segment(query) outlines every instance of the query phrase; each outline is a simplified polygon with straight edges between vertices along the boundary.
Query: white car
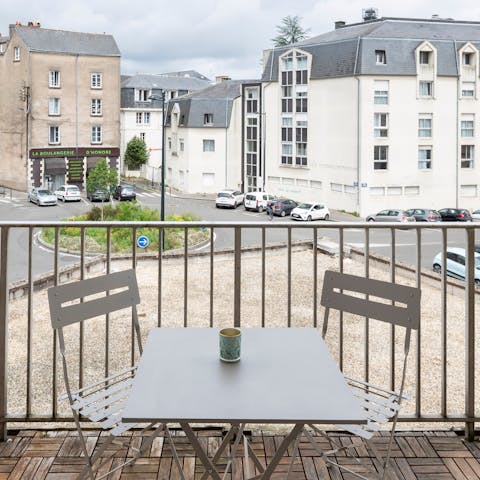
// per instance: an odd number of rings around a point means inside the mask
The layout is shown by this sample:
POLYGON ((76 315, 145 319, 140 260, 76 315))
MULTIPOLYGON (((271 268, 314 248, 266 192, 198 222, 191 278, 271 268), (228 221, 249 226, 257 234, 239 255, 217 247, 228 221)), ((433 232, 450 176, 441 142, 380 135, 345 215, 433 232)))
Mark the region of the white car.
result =
POLYGON ((64 202, 69 201, 81 201, 80 193, 80 189, 75 185, 62 185, 55 192, 56 197, 64 202))
POLYGON ((261 192, 257 191, 258 192, 250 192, 246 194, 244 200, 244 204, 245 210, 252 210, 256 211, 260 213, 266 209, 268 203, 273 201, 276 197, 272 195, 265 192, 261 192))
POLYGON ((471 215, 472 219, 472 221, 476 222, 480 222, 480 209, 473 211, 471 215))
POLYGON ((298 206, 292 210, 291 214, 291 218, 295 220, 309 221, 321 219, 324 220, 329 220, 330 216, 329 210, 324 204, 318 203, 303 203, 298 206))
POLYGON ((216 208, 223 207, 228 207, 235 208, 244 202, 244 194, 239 191, 231 189, 227 189, 217 193, 216 202, 216 208))
POLYGON ((38 206, 53 205, 57 205, 57 197, 47 189, 39 188, 33 188, 28 194, 28 201, 37 204, 38 206))
MULTIPOLYGON (((446 265, 447 275, 463 280, 465 279, 466 269, 465 265, 466 261, 466 250, 463 248, 451 247, 447 248, 446 257, 446 265)), ((475 268, 474 273, 474 279, 475 285, 480 287, 480 254, 474 251, 474 264, 475 268)), ((438 273, 441 273, 442 258, 442 254, 440 251, 434 258, 432 262, 433 270, 438 273)))

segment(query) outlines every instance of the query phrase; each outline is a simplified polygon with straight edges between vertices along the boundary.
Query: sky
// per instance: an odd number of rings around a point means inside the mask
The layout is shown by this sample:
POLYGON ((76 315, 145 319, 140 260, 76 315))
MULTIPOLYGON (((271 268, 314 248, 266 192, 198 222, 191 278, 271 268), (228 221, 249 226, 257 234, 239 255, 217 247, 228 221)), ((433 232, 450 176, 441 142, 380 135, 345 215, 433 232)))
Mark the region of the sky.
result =
POLYGON ((309 30, 308 35, 313 36, 333 30, 335 21, 342 20, 348 23, 362 22, 362 9, 372 7, 377 9, 379 17, 431 18, 435 13, 441 17, 459 20, 480 21, 480 2, 476 0, 422 0, 382 1, 369 2, 357 0, 160 0, 81 0, 20 0, 6 1, 2 5, 0 16, 0 33, 8 36, 8 25, 17 21, 26 24, 30 21, 38 21, 43 28, 110 34, 114 36, 121 53, 121 74, 150 73, 161 73, 194 69, 212 79, 219 75, 226 75, 236 79, 260 79, 262 53, 273 46, 271 39, 277 35, 276 29, 286 15, 299 15, 302 27, 309 30))

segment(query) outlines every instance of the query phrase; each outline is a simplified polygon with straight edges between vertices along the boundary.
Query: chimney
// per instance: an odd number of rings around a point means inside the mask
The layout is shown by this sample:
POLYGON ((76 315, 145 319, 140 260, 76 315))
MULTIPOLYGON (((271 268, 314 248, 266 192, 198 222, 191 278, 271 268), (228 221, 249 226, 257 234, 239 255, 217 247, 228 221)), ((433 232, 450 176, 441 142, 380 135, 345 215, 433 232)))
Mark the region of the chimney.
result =
POLYGON ((232 80, 230 79, 232 78, 227 75, 219 75, 215 77, 215 83, 217 83, 218 84, 228 80, 232 80))
POLYGON ((362 12, 363 21, 367 21, 374 20, 378 18, 378 10, 375 8, 366 8, 368 9, 363 9, 362 12))
POLYGON ((336 21, 334 22, 335 28, 335 30, 343 27, 347 24, 346 23, 345 21, 336 21))

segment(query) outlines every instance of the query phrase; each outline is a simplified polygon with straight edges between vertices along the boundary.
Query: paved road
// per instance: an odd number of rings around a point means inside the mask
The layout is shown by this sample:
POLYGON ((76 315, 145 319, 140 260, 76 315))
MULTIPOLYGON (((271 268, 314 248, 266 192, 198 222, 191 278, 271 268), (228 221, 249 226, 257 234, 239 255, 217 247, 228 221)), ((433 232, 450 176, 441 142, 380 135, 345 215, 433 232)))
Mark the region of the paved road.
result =
MULTIPOLYGON (((236 209, 217 209, 212 198, 191 198, 166 194, 166 213, 191 213, 206 221, 247 221, 271 224, 266 213, 246 212, 242 205, 236 209)), ((84 201, 64 204, 60 202, 56 207, 40 207, 28 203, 25 194, 15 192, 12 199, 0 196, 0 220, 58 220, 87 211, 91 206, 90 202, 84 201)), ((27 278, 28 264, 28 229, 17 229, 11 232, 9 247, 9 282, 27 278)), ((396 234, 396 259, 413 264, 416 255, 416 237, 414 232, 398 230, 396 234)), ((431 269, 431 259, 439 251, 441 243, 441 231, 436 229, 422 232, 422 267, 431 269)), ((387 230, 373 230, 370 235, 370 246, 372 251, 388 256, 391 252, 391 233, 387 230)), ((32 262, 34 275, 53 269, 53 254, 35 244, 32 262)), ((137 194, 138 201, 149 208, 160 209, 161 196, 159 192, 138 189, 137 194)), ((215 250, 233 246, 234 229, 216 229, 215 250)), ((345 231, 344 241, 354 246, 363 248, 365 239, 365 232, 360 228, 353 228, 345 231)), ((244 229, 242 236, 242 246, 261 245, 261 229, 244 229)), ((287 242, 287 228, 278 228, 267 231, 266 242, 287 242)), ((462 246, 466 235, 461 231, 451 231, 448 236, 448 245, 462 246)), ((292 230, 292 240, 313 239, 313 229, 308 228, 292 230)), ((338 242, 338 231, 334 228, 320 229, 318 235, 338 242)), ((60 265, 64 265, 78 261, 78 257, 62 254, 59 259, 60 265)), ((280 223, 295 224, 293 220, 276 217, 271 222, 272 226, 280 223)), ((332 219, 342 221, 355 219, 333 211, 332 219)), ((326 225, 321 220, 311 225, 326 225)), ((477 238, 480 243, 480 223, 477 238)))

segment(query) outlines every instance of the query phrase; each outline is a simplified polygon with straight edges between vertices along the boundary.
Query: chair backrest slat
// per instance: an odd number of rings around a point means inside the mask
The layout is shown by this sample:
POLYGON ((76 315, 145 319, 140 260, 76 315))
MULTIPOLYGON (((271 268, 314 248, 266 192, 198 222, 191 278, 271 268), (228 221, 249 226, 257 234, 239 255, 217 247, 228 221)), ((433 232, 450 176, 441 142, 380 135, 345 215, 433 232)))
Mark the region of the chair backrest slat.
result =
POLYGON ((409 329, 418 329, 420 320, 420 306, 421 292, 419 288, 395 284, 388 282, 331 271, 325 271, 321 303, 327 309, 331 308, 405 327, 409 329), (351 296, 353 292, 387 300, 394 303, 383 303, 371 298, 363 298, 356 296, 351 296))
POLYGON ((70 283, 50 288, 48 292, 52 328, 57 329, 91 318, 120 310, 124 308, 136 306, 141 303, 134 269, 124 271, 113 273, 93 278, 70 283), (94 298, 87 297, 108 292, 113 292, 108 295, 94 298), (65 303, 80 299, 84 301, 64 306, 65 303))

